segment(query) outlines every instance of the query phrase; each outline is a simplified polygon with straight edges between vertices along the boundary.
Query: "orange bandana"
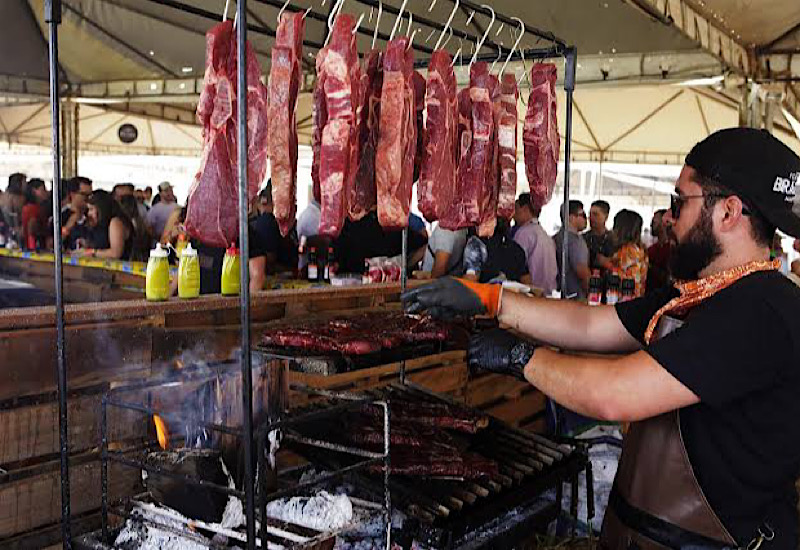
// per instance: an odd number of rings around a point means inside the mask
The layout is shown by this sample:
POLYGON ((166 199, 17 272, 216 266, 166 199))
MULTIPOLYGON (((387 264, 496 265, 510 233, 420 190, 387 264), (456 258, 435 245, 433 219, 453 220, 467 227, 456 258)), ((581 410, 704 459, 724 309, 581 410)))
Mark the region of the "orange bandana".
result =
POLYGON ((659 309, 650 321, 644 336, 645 342, 649 344, 659 320, 667 313, 683 314, 691 308, 743 278, 755 272, 774 270, 780 269, 781 261, 777 259, 773 261, 756 261, 721 272, 698 280, 676 283, 676 287, 681 294, 659 309))

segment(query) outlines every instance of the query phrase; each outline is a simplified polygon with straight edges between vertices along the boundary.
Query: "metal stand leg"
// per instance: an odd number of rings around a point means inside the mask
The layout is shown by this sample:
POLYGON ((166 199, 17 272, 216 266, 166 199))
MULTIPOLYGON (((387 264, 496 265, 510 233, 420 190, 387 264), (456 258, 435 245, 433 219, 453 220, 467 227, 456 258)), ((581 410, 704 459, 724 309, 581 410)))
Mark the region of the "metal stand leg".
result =
POLYGON ((108 444, 107 421, 107 394, 104 394, 101 402, 101 491, 101 518, 102 540, 106 545, 110 543, 108 527, 108 444))
POLYGON ((568 228, 569 212, 571 156, 572 124, 573 96, 575 85, 575 75, 577 60, 577 50, 573 47, 566 52, 566 64, 564 86, 566 94, 566 123, 564 173, 564 193, 562 209, 563 231, 563 237, 561 255, 561 299, 567 298, 567 284, 568 246, 569 232, 568 228))
MULTIPOLYGON (((401 274, 400 287, 402 293, 407 289, 408 250, 407 252, 407 246, 408 228, 403 228, 402 233, 401 264, 401 274)), ((400 384, 406 384, 406 361, 402 359, 400 366, 400 384)))
POLYGON ((63 548, 70 550, 72 546, 70 519, 70 493, 68 457, 69 453, 67 404, 67 369, 65 347, 62 250, 61 225, 61 203, 60 98, 58 54, 58 26, 61 21, 61 0, 45 0, 44 9, 45 21, 49 27, 49 56, 50 94, 52 125, 52 149, 53 171, 52 197, 53 201, 53 228, 55 259, 55 276, 57 347, 57 363, 59 418, 62 531, 63 548))
POLYGON ((248 198, 247 82, 246 39, 247 27, 246 0, 238 0, 237 5, 237 22, 236 27, 238 76, 237 83, 238 149, 238 168, 239 184, 238 189, 239 213, 240 277, 241 369, 242 374, 243 430, 245 465, 245 505, 247 524, 247 550, 256 550, 254 485, 253 422, 251 352, 250 337, 249 249, 248 226, 248 198))

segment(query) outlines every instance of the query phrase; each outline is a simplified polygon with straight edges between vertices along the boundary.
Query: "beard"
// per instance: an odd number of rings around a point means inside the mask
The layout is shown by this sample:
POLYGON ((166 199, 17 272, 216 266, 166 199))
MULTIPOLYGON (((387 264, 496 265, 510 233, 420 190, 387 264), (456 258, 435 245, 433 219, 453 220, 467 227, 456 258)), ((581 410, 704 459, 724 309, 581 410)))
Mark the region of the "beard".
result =
POLYGON ((707 267, 722 253, 722 247, 713 232, 713 226, 710 212, 704 206, 696 223, 684 238, 683 242, 679 242, 671 226, 666 228, 667 235, 674 245, 670 259, 670 268, 672 276, 678 280, 694 280, 699 278, 699 273, 707 267))

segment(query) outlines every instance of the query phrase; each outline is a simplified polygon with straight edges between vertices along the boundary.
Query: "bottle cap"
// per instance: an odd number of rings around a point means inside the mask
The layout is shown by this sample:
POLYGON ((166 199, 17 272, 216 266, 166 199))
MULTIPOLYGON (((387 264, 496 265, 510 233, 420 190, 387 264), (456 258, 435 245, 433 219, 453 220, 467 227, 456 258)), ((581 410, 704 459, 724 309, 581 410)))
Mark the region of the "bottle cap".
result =
POLYGON ((181 257, 197 257, 197 250, 194 249, 191 245, 191 243, 187 243, 186 247, 185 247, 181 253, 181 257))
POLYGON ((226 250, 226 254, 230 256, 238 256, 239 254, 239 250, 235 243, 230 245, 230 247, 226 250))
POLYGON ((150 251, 150 258, 168 258, 168 251, 162 248, 160 243, 156 243, 155 248, 150 251))

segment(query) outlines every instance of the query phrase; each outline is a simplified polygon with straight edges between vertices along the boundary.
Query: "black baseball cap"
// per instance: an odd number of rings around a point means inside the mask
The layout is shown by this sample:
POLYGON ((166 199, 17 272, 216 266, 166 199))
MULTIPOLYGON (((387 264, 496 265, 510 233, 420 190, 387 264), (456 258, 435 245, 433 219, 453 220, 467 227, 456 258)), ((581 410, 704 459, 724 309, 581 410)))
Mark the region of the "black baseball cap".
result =
POLYGON ((756 211, 771 224, 790 236, 800 238, 800 197, 797 193, 797 188, 800 183, 800 158, 790 148, 766 131, 749 128, 731 128, 715 132, 694 146, 684 163, 691 167, 702 177, 730 190, 756 211))

